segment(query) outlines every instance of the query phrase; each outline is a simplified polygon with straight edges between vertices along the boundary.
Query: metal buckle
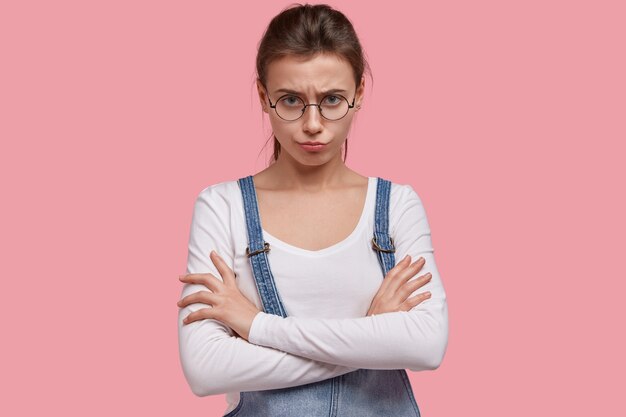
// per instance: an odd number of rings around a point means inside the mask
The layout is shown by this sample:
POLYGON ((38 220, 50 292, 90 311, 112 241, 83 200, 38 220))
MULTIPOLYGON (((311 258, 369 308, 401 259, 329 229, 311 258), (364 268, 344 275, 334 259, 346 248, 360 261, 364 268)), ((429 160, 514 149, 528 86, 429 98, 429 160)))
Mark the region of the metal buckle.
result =
POLYGON ((395 252, 395 248, 394 244, 393 239, 394 238, 390 237, 390 241, 391 243, 392 249, 384 249, 379 246, 376 241, 376 237, 375 235, 372 239, 372 245, 373 249, 380 252, 384 252, 391 253, 395 252))
POLYGON ((246 249, 247 258, 248 257, 250 257, 254 255, 258 254, 262 252, 269 252, 270 250, 270 246, 268 242, 265 242, 264 244, 264 248, 250 253, 249 246, 246 249))

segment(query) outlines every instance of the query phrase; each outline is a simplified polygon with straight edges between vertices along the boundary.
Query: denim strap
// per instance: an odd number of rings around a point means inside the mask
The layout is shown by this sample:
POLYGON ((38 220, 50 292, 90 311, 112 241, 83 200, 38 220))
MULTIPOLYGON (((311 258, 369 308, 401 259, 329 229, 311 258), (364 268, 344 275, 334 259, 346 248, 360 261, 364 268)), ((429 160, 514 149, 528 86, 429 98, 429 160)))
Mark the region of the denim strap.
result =
POLYGON ((271 248, 269 244, 264 241, 258 208, 256 193, 252 175, 239 179, 238 183, 242 193, 244 206, 249 246, 245 249, 250 261, 258 292, 262 301, 264 312, 284 317, 287 317, 287 313, 279 294, 275 286, 275 282, 268 261, 267 254, 271 248))
POLYGON ((395 248, 393 240, 389 233, 389 205, 390 201, 391 181, 378 177, 377 179, 376 202, 374 232, 374 236, 372 240, 372 247, 377 253, 380 265, 383 273, 383 277, 386 276, 390 269, 395 266, 395 255, 394 257, 395 248))

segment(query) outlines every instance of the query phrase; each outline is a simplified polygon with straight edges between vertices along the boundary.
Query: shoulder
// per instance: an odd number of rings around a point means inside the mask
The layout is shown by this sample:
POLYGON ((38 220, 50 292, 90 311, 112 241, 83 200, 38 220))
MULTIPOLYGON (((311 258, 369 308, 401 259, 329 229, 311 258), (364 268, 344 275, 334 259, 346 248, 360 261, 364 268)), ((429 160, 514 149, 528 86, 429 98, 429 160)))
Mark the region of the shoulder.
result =
POLYGON ((197 194, 197 202, 200 202, 216 206, 232 205, 233 199, 237 197, 240 192, 237 180, 228 180, 208 185, 197 194))
POLYGON ((400 203, 404 203, 409 200, 416 199, 421 201, 420 197, 415 190, 412 185, 408 184, 398 183, 391 181, 390 202, 400 203))
POLYGON ((241 197, 237 180, 229 180, 208 185, 197 194, 194 205, 194 216, 196 221, 211 222, 217 222, 224 225, 229 224, 231 220, 241 204, 241 197))
POLYGON ((221 239, 223 244, 234 244, 234 239, 239 235, 242 222, 243 213, 241 208, 242 204, 242 198, 237 180, 230 180, 214 183, 209 185, 204 188, 198 193, 193 206, 191 226, 191 237, 198 240, 200 236, 217 236, 221 239))
POLYGON ((389 206, 390 215, 395 213, 397 214, 410 205, 422 205, 422 199, 411 184, 398 183, 384 177, 378 177, 374 176, 375 181, 374 186, 374 194, 376 189, 378 178, 388 180, 391 186, 390 191, 389 202, 390 208, 389 206))
POLYGON ((399 228, 403 229, 409 227, 409 225, 418 225, 422 228, 430 229, 429 228, 425 207, 421 197, 411 184, 396 183, 392 181, 391 184, 389 214, 390 230, 393 234, 399 228))
POLYGON ((399 213, 405 210, 408 206, 417 205, 423 206, 422 200, 420 196, 413 187, 412 185, 408 184, 398 183, 391 181, 390 200, 390 213, 395 212, 399 213))

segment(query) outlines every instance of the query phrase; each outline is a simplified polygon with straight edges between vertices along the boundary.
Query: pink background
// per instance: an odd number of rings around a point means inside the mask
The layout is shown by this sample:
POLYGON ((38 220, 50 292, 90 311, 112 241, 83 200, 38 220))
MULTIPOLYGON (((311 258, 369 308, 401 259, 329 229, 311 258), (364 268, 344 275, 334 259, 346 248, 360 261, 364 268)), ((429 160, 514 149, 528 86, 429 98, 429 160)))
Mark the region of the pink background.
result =
MULTIPOLYGON (((624 361, 624 285, 626 86, 624 3, 619 1, 441 1, 329 2, 352 19, 372 65, 375 86, 368 77, 366 99, 351 133, 347 164, 359 172, 411 184, 426 203, 438 264, 448 295, 450 323, 449 347, 442 366, 434 372, 410 373, 423 416, 623 415, 624 361)), ((2 203, 2 386, 1 415, 138 416, 202 415, 219 417, 226 406, 224 396, 195 397, 187 386, 179 363, 176 318, 181 285, 176 277, 185 270, 189 227, 194 199, 205 186, 263 170, 270 155, 269 121, 262 117, 253 83, 256 46, 269 20, 290 2, 126 1, 4 1, 0 6, 0 115, 2 203)))

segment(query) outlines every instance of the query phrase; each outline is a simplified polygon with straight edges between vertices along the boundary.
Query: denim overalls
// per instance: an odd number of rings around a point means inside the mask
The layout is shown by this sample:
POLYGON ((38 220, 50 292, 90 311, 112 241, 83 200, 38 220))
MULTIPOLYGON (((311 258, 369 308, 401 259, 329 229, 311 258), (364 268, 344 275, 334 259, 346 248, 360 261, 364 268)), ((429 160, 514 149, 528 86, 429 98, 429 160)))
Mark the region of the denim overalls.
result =
MULTIPOLYGON (((386 370, 359 369, 354 371, 321 381, 287 388, 241 392, 239 404, 224 417, 389 417, 421 417, 406 370, 402 369, 386 370)), ((270 249, 269 244, 263 239, 254 184, 252 175, 238 180, 243 198, 249 246, 245 250, 249 257, 257 287, 263 306, 264 312, 286 317, 287 313, 277 290, 268 261, 267 253, 270 249)), ((388 217, 391 182, 378 177, 377 182, 374 236, 372 240, 372 249, 376 250, 384 278, 389 270, 395 265, 393 241, 388 234, 388 217)))

